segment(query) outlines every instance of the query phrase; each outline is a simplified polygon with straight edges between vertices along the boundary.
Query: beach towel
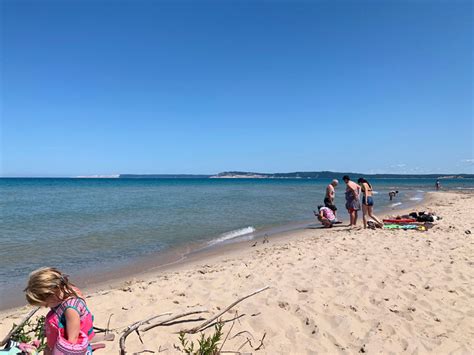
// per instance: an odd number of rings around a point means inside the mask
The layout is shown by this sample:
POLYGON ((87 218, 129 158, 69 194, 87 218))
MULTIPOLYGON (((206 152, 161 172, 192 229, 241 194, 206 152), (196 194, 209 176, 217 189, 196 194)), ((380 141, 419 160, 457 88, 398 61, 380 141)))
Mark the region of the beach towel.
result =
POLYGON ((412 224, 386 224, 382 227, 385 229, 398 230, 411 230, 426 231, 427 229, 428 228, 424 225, 422 225, 416 224, 418 225, 412 224))

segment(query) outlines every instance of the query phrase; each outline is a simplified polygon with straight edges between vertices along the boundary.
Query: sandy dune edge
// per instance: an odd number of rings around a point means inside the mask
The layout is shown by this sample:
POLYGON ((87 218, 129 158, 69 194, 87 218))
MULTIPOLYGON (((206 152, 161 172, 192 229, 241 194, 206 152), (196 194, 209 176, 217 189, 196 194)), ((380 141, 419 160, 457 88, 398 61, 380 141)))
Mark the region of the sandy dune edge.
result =
MULTIPOLYGON (((236 350, 250 337, 252 347, 248 342, 239 351, 267 354, 347 353, 453 353, 466 354, 474 352, 474 309, 473 234, 465 234, 466 229, 474 232, 474 194, 433 193, 429 199, 429 206, 420 206, 417 210, 431 210, 444 217, 434 228, 425 233, 415 231, 349 230, 344 227, 327 230, 310 229, 290 233, 283 238, 270 239, 270 243, 244 248, 192 264, 182 265, 174 269, 128 280, 120 288, 99 290, 89 296, 88 303, 95 316, 97 326, 104 327, 113 312, 110 327, 120 330, 132 323, 158 313, 207 307, 212 315, 247 293, 267 285, 270 289, 243 302, 235 308, 242 317, 235 323, 229 338, 245 330, 249 332, 228 340, 223 350, 236 350), (258 351, 253 350, 265 333, 264 346, 258 351)), ((135 334, 129 335, 126 348, 131 352, 150 350, 163 353, 178 353, 173 344, 178 345, 177 330, 197 324, 197 322, 156 328, 141 335, 146 344, 142 345, 135 334)), ((0 313, 0 335, 4 335, 29 309, 25 307, 0 313)), ((96 354, 117 354, 119 348, 116 340, 96 354)), ((230 323, 225 326, 224 331, 230 330, 230 323)), ((230 313, 224 319, 232 318, 230 313)))

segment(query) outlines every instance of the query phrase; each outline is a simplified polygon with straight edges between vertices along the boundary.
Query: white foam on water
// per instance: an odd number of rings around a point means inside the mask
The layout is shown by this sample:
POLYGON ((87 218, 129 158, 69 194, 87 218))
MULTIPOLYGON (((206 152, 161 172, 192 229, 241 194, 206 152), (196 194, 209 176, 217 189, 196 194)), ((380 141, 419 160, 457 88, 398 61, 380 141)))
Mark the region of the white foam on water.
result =
POLYGON ((373 194, 379 194, 379 192, 377 191, 372 191, 373 194))
POLYGON ((423 190, 417 190, 417 192, 422 193, 426 192, 423 190))
MULTIPOLYGON (((208 243, 209 245, 213 245, 227 241, 233 239, 245 236, 248 236, 257 230, 254 227, 250 226, 247 227, 230 231, 222 234, 217 238, 213 240, 208 243)), ((252 238, 247 238, 250 239, 252 238)))
POLYGON ((408 200, 413 201, 419 201, 423 199, 420 197, 413 197, 408 200))
POLYGON ((462 190, 474 190, 474 187, 457 187, 457 189, 462 190))
POLYGON ((391 207, 395 207, 403 204, 401 203, 403 202, 397 202, 392 204, 391 203, 391 207))

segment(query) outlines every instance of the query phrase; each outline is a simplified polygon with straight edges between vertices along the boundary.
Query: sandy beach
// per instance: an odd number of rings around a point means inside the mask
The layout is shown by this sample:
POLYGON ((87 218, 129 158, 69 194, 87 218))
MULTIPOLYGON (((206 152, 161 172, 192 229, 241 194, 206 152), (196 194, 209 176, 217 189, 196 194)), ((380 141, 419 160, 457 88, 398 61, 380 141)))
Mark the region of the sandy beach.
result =
MULTIPOLYGON (((116 338, 96 354, 118 354, 119 338, 124 328, 136 322, 164 312, 181 313, 205 307, 209 312, 186 317, 189 321, 161 326, 141 333, 143 345, 135 332, 128 336, 126 346, 128 353, 148 351, 166 354, 180 353, 177 331, 194 327, 203 321, 198 318, 210 318, 241 297, 266 286, 270 288, 243 301, 222 316, 222 320, 231 320, 224 325, 223 332, 228 335, 222 350, 244 353, 278 354, 348 353, 469 354, 474 352, 474 281, 473 262, 474 194, 441 192, 429 194, 416 211, 433 211, 443 219, 427 232, 394 230, 350 230, 345 226, 329 229, 309 228, 272 237, 265 244, 261 239, 229 247, 225 252, 211 255, 110 283, 105 283, 87 292, 87 302, 95 317, 95 326, 105 328, 109 320, 116 338)), ((32 308, 25 307, 0 312, 0 339, 32 308)), ((197 341, 198 334, 187 336, 191 340, 197 341)), ((204 332, 212 334, 212 327, 204 332)))

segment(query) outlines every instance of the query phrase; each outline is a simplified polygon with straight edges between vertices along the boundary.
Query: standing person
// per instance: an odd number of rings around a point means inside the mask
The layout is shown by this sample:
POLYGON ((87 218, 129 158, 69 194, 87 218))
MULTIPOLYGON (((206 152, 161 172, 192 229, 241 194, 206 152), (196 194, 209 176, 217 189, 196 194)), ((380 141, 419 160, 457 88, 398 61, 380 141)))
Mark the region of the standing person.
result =
POLYGON ((25 292, 28 303, 32 305, 52 308, 45 318, 45 332, 47 339, 47 347, 44 354, 58 353, 63 354, 77 354, 92 355, 92 347, 89 341, 94 337, 93 324, 93 318, 79 289, 69 282, 68 277, 55 268, 48 267, 35 270, 31 274, 25 292))
POLYGON ((335 179, 327 186, 326 190, 326 194, 324 200, 324 205, 332 210, 336 216, 337 207, 336 207, 334 202, 335 198, 335 188, 338 184, 338 181, 339 180, 335 179))
POLYGON ((435 185, 436 191, 439 191, 440 189, 440 182, 437 178, 435 185))
POLYGON ((343 180, 346 184, 346 190, 345 194, 346 202, 346 208, 350 216, 350 226, 352 227, 356 226, 358 216, 358 212, 361 208, 359 199, 361 187, 355 183, 356 182, 351 181, 349 175, 344 175, 343 180))
POLYGON ((379 227, 383 227, 383 223, 373 214, 373 207, 374 203, 373 198, 373 190, 371 184, 367 180, 363 178, 358 178, 358 182, 361 188, 363 194, 362 198, 362 202, 363 220, 364 228, 367 228, 367 214, 371 218, 377 223, 379 227))

